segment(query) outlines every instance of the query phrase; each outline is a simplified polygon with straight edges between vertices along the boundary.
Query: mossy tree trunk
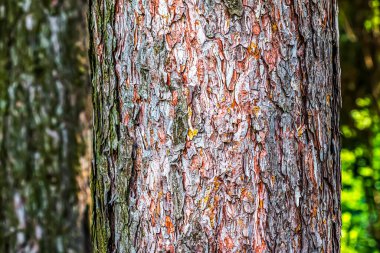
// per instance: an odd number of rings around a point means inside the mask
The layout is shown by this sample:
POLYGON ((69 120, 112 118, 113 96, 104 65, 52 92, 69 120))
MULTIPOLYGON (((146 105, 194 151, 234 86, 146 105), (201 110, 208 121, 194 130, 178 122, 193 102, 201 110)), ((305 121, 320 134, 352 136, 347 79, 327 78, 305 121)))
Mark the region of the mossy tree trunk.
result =
POLYGON ((60 0, 47 1, 35 0, 2 0, 0 4, 0 216, 1 227, 0 234, 0 252, 84 252, 84 234, 80 214, 77 182, 79 171, 79 157, 83 152, 79 116, 85 106, 85 98, 89 92, 86 73, 86 53, 84 49, 85 24, 82 9, 85 3, 73 0, 64 1, 60 0))
POLYGON ((205 1, 160 0, 156 1, 92 0, 90 4, 90 34, 94 113, 94 161, 92 183, 93 202, 93 237, 95 252, 339 252, 341 223, 340 214, 340 139, 339 134, 340 76, 336 1, 239 0, 205 1))

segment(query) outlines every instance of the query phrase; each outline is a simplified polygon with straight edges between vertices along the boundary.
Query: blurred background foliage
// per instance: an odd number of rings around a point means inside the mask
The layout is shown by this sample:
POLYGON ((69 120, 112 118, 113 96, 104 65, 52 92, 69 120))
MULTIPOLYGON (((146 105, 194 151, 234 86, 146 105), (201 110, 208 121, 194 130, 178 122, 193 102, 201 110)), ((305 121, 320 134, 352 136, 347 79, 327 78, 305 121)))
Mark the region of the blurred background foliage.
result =
POLYGON ((342 219, 343 223, 341 247, 343 253, 366 252, 380 252, 380 129, 380 0, 339 0, 340 10, 341 54, 343 107, 341 115, 342 149, 341 155, 342 163, 342 219))

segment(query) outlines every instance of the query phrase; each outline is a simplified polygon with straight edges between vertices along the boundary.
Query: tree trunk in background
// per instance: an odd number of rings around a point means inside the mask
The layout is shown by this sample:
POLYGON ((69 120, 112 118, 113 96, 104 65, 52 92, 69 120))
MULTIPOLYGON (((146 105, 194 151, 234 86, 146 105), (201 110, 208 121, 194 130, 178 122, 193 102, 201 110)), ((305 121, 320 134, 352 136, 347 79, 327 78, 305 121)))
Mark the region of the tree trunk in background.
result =
POLYGON ((101 1, 91 0, 90 5, 91 56, 94 108, 94 161, 92 187, 94 205, 93 220, 94 248, 99 252, 339 252, 340 240, 340 143, 339 136, 340 76, 336 1, 244 0, 200 1, 165 0, 151 1, 101 1))
POLYGON ((86 53, 84 47, 85 26, 82 10, 83 3, 73 0, 66 1, 56 0, 51 1, 29 0, 22 1, 6 0, 0 3, 0 165, 0 218, 1 222, 0 241, 0 252, 85 252, 84 240, 85 236, 80 214, 86 203, 78 203, 79 158, 85 148, 80 127, 80 116, 85 119, 84 107, 88 91, 86 71, 86 53))

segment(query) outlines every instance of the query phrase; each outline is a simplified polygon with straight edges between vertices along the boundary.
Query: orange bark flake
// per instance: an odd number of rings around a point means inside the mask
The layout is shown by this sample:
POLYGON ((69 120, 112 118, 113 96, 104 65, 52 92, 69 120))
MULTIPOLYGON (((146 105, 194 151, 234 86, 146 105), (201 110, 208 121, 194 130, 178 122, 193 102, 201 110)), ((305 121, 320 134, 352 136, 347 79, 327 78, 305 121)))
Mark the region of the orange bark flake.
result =
POLYGON ((260 57, 260 50, 257 45, 253 42, 251 42, 250 46, 248 48, 248 53, 254 57, 255 59, 259 59, 260 57))
POLYGON ((103 44, 101 43, 99 43, 97 47, 97 56, 99 57, 100 61, 102 61, 103 51, 103 44))
POLYGON ((247 200, 252 201, 254 200, 254 198, 251 192, 250 193, 247 189, 243 188, 241 193, 241 197, 242 199, 246 198, 247 200))
POLYGON ((178 104, 178 92, 175 90, 172 95, 173 95, 172 101, 172 105, 175 106, 178 104))
POLYGON ((254 115, 257 117, 260 111, 260 107, 258 106, 253 106, 253 109, 252 110, 254 115))
POLYGON ((166 252, 169 253, 174 253, 175 252, 175 248, 173 244, 169 244, 171 245, 166 246, 166 252))
POLYGON ((278 31, 278 27, 276 23, 273 23, 272 26, 272 30, 273 32, 277 32, 278 31))
POLYGON ((123 7, 124 1, 122 0, 117 0, 115 4, 115 13, 118 14, 122 13, 123 9, 123 7))
POLYGON ((188 130, 188 136, 190 141, 193 140, 194 137, 198 134, 198 130, 196 129, 192 129, 192 128, 188 130))
POLYGON ((138 37, 138 30, 136 29, 134 33, 134 41, 133 39, 134 43, 133 45, 136 46, 137 45, 138 37))
POLYGON ((169 87, 171 84, 171 78, 170 74, 167 74, 167 79, 166 83, 169 87))
POLYGON ((263 207, 263 200, 261 198, 259 201, 259 206, 261 210, 263 207))
POLYGON ((164 133, 163 129, 159 129, 158 132, 158 136, 161 144, 162 144, 164 143, 166 139, 165 132, 164 133))
POLYGON ((127 126, 129 121, 129 116, 128 112, 124 115, 123 120, 124 127, 125 126, 127 126))
POLYGON ((256 23, 253 27, 253 34, 255 35, 259 35, 261 31, 260 26, 257 24, 256 23))
POLYGON ((173 233, 174 231, 174 227, 170 217, 168 216, 166 216, 165 221, 165 226, 167 229, 168 233, 173 233))
POLYGON ((204 82, 205 70, 204 65, 202 60, 199 60, 197 66, 197 75, 199 83, 202 84, 204 82))
POLYGON ((224 241, 226 249, 231 250, 234 248, 234 244, 232 239, 228 234, 224 239, 224 241))

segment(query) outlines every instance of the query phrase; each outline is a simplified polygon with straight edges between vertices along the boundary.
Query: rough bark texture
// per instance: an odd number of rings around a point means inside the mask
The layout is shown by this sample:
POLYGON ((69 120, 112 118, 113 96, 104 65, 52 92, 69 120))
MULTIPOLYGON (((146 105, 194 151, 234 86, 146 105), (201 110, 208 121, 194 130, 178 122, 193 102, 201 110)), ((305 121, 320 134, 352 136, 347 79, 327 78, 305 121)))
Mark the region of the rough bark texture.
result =
POLYGON ((84 108, 86 93, 90 94, 86 74, 86 53, 84 49, 84 40, 85 30, 81 8, 84 4, 74 0, 63 1, 59 0, 48 1, 34 0, 1 0, 0 5, 0 220, 1 224, 0 237, 0 252, 10 253, 15 252, 85 252, 84 242, 85 236, 79 214, 85 208, 78 203, 79 155, 83 153, 84 144, 79 127, 80 121, 80 113, 84 108))
POLYGON ((340 240, 340 142, 339 138, 340 76, 337 19, 337 4, 335 0, 267 0, 235 0, 209 1, 155 0, 129 1, 91 0, 90 5, 91 61, 95 116, 94 127, 94 161, 92 183, 92 191, 94 203, 93 228, 94 245, 96 252, 339 252, 340 240))

